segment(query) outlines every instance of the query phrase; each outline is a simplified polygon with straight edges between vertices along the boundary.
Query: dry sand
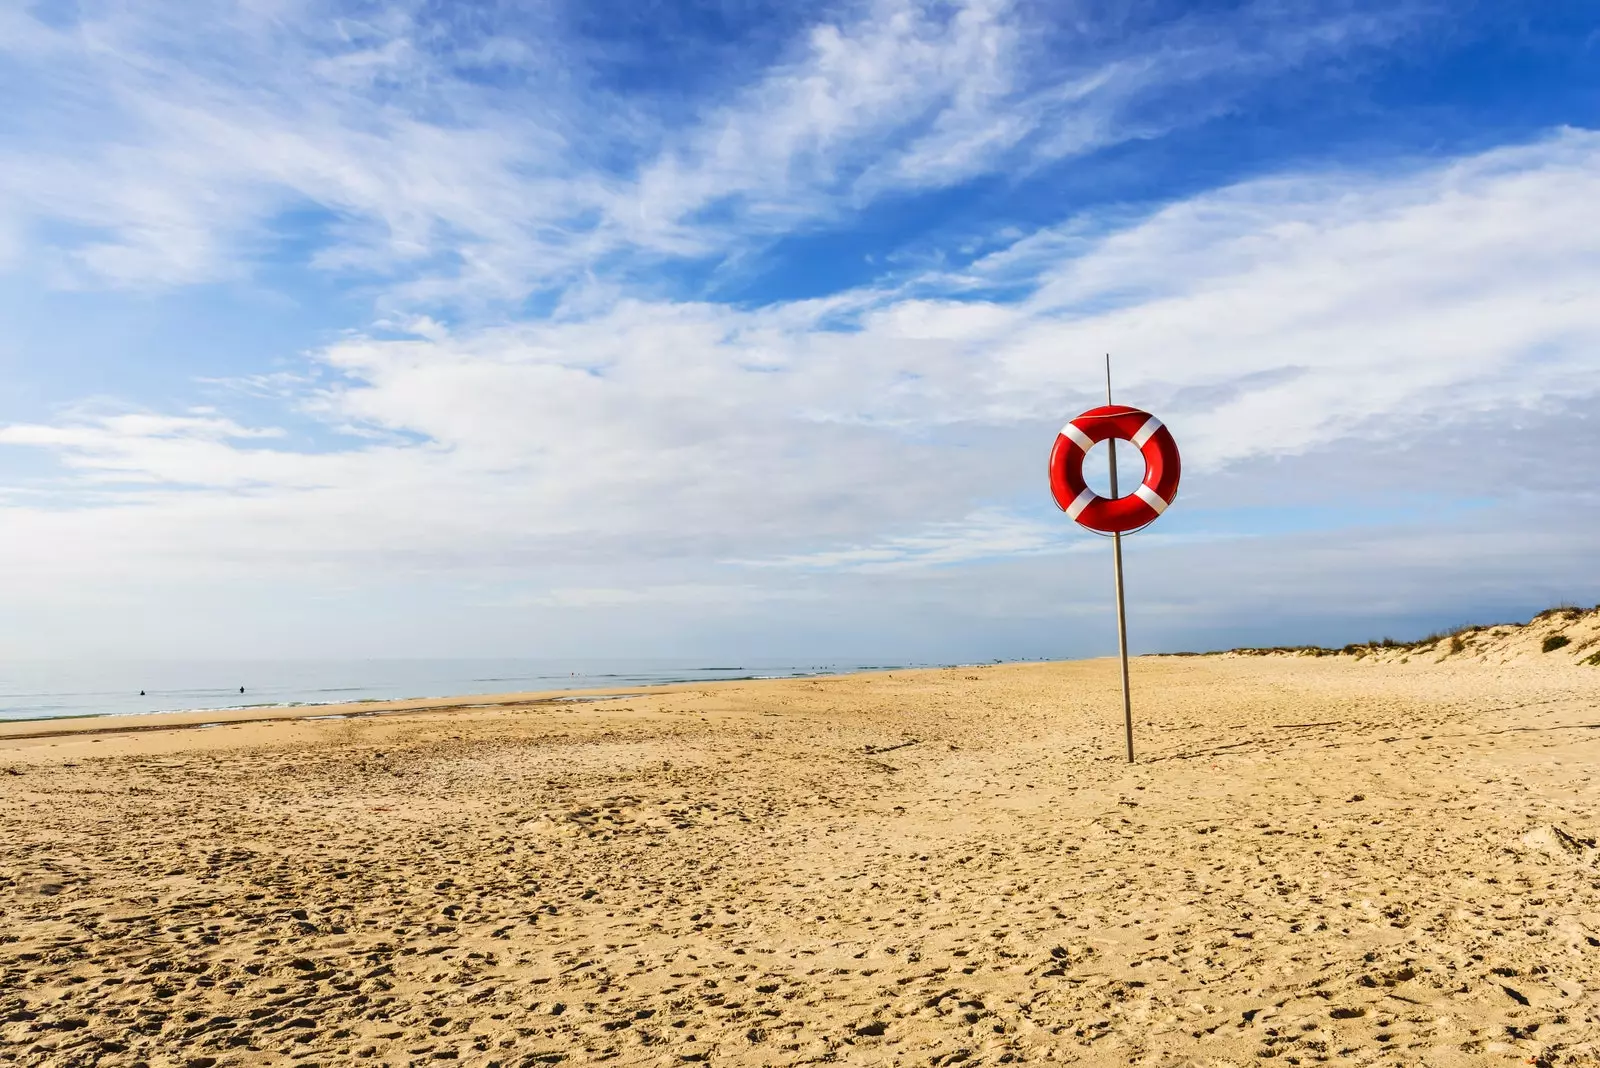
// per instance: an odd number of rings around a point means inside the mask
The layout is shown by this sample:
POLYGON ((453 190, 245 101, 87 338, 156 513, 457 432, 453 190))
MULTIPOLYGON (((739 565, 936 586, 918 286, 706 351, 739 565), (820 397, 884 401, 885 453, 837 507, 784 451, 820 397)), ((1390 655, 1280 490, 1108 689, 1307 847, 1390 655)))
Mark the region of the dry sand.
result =
POLYGON ((1554 654, 1498 664, 1485 654, 1377 663, 1345 657, 1146 658, 1134 663, 1141 762, 1123 763, 1114 662, 1102 661, 703 686, 591 704, 538 703, 331 721, 297 719, 154 731, 0 738, 0 1062, 36 1065, 651 1064, 994 1064, 1051 1061, 1127 1065, 1600 1063, 1599 668, 1554 654))

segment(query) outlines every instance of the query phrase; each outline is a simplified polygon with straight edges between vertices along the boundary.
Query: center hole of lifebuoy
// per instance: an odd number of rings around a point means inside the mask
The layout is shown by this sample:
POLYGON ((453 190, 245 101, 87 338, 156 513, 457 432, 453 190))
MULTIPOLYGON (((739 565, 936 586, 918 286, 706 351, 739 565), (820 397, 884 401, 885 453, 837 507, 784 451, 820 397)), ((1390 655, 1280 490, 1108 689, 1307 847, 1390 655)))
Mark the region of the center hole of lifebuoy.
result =
MULTIPOLYGON (((1127 496, 1145 479, 1146 467, 1141 451, 1128 440, 1117 440, 1115 444, 1118 496, 1127 496)), ((1110 470, 1110 442, 1097 443, 1086 455, 1083 469, 1087 484, 1100 497, 1111 497, 1110 470)))

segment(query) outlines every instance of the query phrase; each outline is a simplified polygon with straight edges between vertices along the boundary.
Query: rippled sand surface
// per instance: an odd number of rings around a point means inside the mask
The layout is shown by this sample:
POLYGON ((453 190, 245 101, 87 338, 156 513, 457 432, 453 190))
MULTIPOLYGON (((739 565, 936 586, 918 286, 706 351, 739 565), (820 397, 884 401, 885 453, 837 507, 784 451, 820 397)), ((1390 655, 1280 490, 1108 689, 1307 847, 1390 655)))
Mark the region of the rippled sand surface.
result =
POLYGON ((590 704, 533 703, 353 719, 228 723, 206 728, 0 738, 0 1062, 33 1065, 805 1064, 967 1065, 1039 1062, 1134 1065, 1600 1063, 1599 668, 1574 664, 1376 663, 1348 658, 1208 657, 1137 660, 1139 764, 1124 764, 1114 662, 1011 666, 689 688, 590 704))

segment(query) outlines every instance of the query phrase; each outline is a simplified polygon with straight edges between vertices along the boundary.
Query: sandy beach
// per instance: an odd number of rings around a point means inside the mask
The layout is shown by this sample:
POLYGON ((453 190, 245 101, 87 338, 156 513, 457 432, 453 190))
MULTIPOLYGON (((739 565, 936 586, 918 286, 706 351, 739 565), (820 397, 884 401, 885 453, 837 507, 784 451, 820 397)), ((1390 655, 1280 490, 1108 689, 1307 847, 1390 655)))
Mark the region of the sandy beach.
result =
POLYGON ((281 715, 132 724, 100 720, 0 725, 0 1062, 33 1065, 771 1064, 964 1065, 1042 1062, 1155 1065, 1600 1063, 1600 782, 1600 670, 1566 651, 1541 657, 1524 634, 1510 655, 1238 656, 1140 658, 1134 665, 1139 763, 1124 763, 1114 660, 690 686, 588 703, 511 698, 342 719, 281 715))

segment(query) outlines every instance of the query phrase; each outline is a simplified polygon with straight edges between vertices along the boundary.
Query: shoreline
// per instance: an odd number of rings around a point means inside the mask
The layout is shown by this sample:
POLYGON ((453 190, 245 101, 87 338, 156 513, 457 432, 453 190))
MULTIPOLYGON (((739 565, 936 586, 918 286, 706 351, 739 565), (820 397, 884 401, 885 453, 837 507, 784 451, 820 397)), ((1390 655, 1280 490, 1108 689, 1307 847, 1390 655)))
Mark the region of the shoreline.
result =
POLYGON ((512 692, 474 695, 457 695, 320 704, 265 705, 228 709, 169 711, 128 714, 92 714, 20 720, 0 720, 0 741, 99 734, 115 734, 186 729, 260 722, 353 719, 477 709, 572 704, 628 699, 695 686, 717 686, 729 679, 708 683, 673 683, 650 687, 512 692))
POLYGON ((757 682, 835 678, 903 671, 922 671, 989 666, 985 664, 940 664, 863 666, 843 671, 825 671, 784 674, 752 674, 726 675, 710 678, 686 678, 613 686, 552 687, 547 689, 519 691, 438 693, 406 697, 371 697, 340 701, 304 701, 153 710, 142 712, 71 712, 55 715, 8 718, 0 714, 0 738, 40 735, 45 725, 54 725, 61 734, 96 733, 98 729, 88 724, 126 723, 131 725, 105 728, 108 732, 198 725, 176 722, 174 717, 201 717, 204 723, 238 723, 272 719, 351 718, 355 716, 443 710, 504 704, 586 702, 611 694, 639 695, 670 691, 674 688, 757 682), (85 724, 81 729, 59 729, 62 724, 85 724), (137 726, 159 719, 164 726, 137 726), (41 725, 39 730, 22 729, 30 725, 41 725))
MULTIPOLYGON (((141 733, 257 723, 366 719, 391 716, 505 708, 523 708, 598 703, 644 698, 688 690, 713 690, 740 684, 800 682, 811 680, 846 680, 864 676, 988 668, 994 664, 950 664, 857 669, 845 672, 784 675, 751 675, 617 687, 593 687, 473 694, 452 694, 392 699, 366 699, 344 702, 260 705, 137 713, 82 714, 24 719, 0 719, 0 742, 59 737, 141 733)), ((1013 661, 1018 664, 1048 664, 1054 661, 1013 661)))
MULTIPOLYGON (((889 676, 929 676, 946 671, 1028 667, 1061 668, 1117 659, 1113 656, 859 668, 848 671, 784 675, 750 675, 625 686, 456 694, 320 703, 274 704, 134 713, 88 713, 24 719, 0 719, 0 742, 60 737, 142 733, 255 723, 348 720, 504 708, 530 708, 640 699, 689 690, 713 691, 748 684, 770 685, 889 676)), ((1579 614, 1593 633, 1556 656, 1542 649, 1531 625, 1474 628, 1495 638, 1474 648, 1469 638, 1465 655, 1425 656, 1410 664, 1410 671, 1500 669, 1508 667, 1575 668, 1587 675, 1600 661, 1591 648, 1600 644, 1600 610, 1579 614)), ((1319 657, 1300 649, 1237 649, 1199 653, 1148 653, 1132 655, 1131 661, 1163 662, 1248 660, 1298 662, 1309 659, 1332 664, 1395 667, 1409 663, 1420 643, 1373 649, 1354 656, 1337 650, 1319 657)))
MULTIPOLYGON (((551 704, 621 697, 621 691, 642 697, 676 688, 815 679, 842 679, 863 675, 985 668, 1006 664, 1068 664, 1110 657, 1043 659, 938 664, 858 665, 842 671, 797 671, 785 674, 730 674, 707 678, 675 678, 615 687, 606 685, 488 693, 460 692, 404 697, 366 697, 353 700, 303 701, 128 712, 79 712, 0 719, 0 739, 157 730, 275 720, 339 719, 520 704, 551 704)), ((1162 651, 1134 654, 1131 659, 1250 658, 1334 658, 1341 662, 1410 663, 1413 657, 1441 664, 1571 663, 1600 668, 1600 607, 1591 609, 1563 606, 1545 610, 1526 622, 1466 626, 1413 641, 1397 642, 1389 639, 1334 648, 1311 646, 1239 647, 1201 651, 1162 651)), ((743 668, 704 668, 706 672, 734 672, 743 668)))

